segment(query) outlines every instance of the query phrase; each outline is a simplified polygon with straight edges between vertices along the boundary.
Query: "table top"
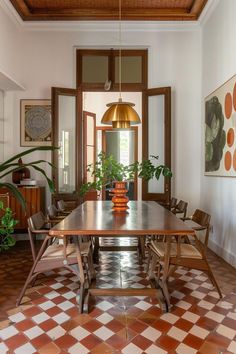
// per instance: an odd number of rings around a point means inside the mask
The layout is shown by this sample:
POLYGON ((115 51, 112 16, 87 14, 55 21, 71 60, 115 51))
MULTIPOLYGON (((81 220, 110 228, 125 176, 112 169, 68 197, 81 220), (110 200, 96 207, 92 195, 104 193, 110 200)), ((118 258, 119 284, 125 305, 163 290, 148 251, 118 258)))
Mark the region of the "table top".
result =
POLYGON ((87 201, 76 208, 63 220, 57 224, 50 230, 49 234, 53 236, 70 235, 97 235, 101 236, 114 235, 137 235, 158 234, 173 235, 194 234, 194 231, 172 213, 155 202, 149 201, 129 201, 128 205, 129 209, 127 213, 114 213, 112 210, 112 201, 87 201))

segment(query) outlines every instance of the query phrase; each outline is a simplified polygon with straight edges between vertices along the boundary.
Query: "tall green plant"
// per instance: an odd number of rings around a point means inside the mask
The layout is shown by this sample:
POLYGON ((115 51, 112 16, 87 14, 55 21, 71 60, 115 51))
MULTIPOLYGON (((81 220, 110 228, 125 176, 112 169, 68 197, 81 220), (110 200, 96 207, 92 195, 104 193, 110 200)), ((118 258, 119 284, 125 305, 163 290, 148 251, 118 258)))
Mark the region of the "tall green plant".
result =
POLYGON ((167 166, 163 165, 158 165, 154 164, 151 160, 158 160, 158 156, 151 156, 151 159, 148 159, 141 162, 136 161, 129 165, 124 165, 120 163, 111 155, 107 155, 103 152, 99 152, 97 160, 95 164, 91 164, 87 166, 87 171, 91 173, 91 175, 95 177, 95 181, 82 184, 79 192, 80 196, 84 196, 88 191, 92 190, 96 190, 101 191, 103 187, 111 185, 113 181, 120 181, 124 180, 128 181, 133 180, 136 174, 141 178, 147 181, 151 180, 153 178, 159 179, 162 174, 165 177, 172 177, 172 172, 167 166))
POLYGON ((30 154, 36 151, 52 151, 58 148, 57 147, 49 146, 41 146, 39 147, 31 148, 13 156, 11 158, 0 164, 0 188, 3 187, 7 188, 15 197, 21 204, 25 209, 25 201, 22 195, 14 184, 7 182, 2 182, 3 178, 15 171, 22 169, 24 167, 31 167, 42 174, 46 180, 48 185, 51 192, 54 192, 54 186, 53 182, 47 175, 42 167, 38 167, 43 163, 49 164, 52 168, 53 167, 51 163, 47 161, 43 160, 38 160, 27 163, 24 163, 19 166, 18 159, 22 157, 30 154))

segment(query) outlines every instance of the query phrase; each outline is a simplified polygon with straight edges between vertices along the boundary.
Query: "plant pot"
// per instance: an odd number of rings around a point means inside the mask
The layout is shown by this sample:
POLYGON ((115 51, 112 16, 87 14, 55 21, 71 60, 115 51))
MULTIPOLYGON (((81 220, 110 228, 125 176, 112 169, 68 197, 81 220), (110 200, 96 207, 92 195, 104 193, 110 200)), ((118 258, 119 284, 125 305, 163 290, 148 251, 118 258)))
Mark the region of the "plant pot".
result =
POLYGON ((94 201, 98 200, 99 196, 97 190, 92 190, 88 191, 84 196, 83 199, 85 201, 94 201))
POLYGON ((113 205, 114 203, 112 210, 117 213, 127 212, 127 211, 129 208, 127 204, 129 202, 129 198, 125 195, 128 191, 126 188, 126 183, 128 182, 122 181, 115 181, 115 187, 111 192, 113 196, 112 199, 113 205))

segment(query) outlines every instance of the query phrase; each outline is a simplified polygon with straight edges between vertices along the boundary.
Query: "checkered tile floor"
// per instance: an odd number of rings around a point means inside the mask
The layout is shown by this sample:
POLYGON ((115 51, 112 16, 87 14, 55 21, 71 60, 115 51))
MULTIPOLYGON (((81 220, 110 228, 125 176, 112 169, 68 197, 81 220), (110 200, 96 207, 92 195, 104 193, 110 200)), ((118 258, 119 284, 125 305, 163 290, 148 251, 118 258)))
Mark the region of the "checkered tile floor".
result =
MULTIPOLYGON (((131 354, 153 354, 176 353, 184 354, 201 353, 236 353, 236 288, 219 302, 218 295, 205 275, 198 271, 179 268, 170 282, 172 309, 170 313, 162 313, 156 298, 138 297, 95 297, 93 310, 88 314, 79 315, 76 305, 76 293, 78 286, 76 279, 69 271, 61 269, 56 272, 51 272, 39 279, 35 287, 29 289, 22 305, 9 311, 9 316, 7 320, 0 322, 0 354, 7 353, 25 354, 36 353, 55 354, 60 353, 83 354, 87 353, 100 354, 116 353, 131 354)), ((119 286, 126 287, 145 287, 149 286, 144 267, 139 265, 136 252, 100 252, 100 264, 97 268, 97 275, 99 286, 106 288, 119 286)))

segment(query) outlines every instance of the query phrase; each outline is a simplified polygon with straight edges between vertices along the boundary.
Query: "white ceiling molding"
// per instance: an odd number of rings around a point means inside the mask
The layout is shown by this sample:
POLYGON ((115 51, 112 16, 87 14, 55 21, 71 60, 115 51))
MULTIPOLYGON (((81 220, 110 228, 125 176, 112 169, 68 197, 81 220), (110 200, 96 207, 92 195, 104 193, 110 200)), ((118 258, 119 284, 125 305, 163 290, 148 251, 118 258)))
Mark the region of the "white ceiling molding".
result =
MULTIPOLYGON (((112 21, 40 21, 23 21, 14 7, 9 0, 1 0, 0 5, 8 16, 9 16, 20 29, 26 31, 67 31, 90 32, 98 31, 99 32, 108 32, 112 31, 117 32, 118 22, 112 21)), ((206 22, 218 4, 220 0, 208 0, 208 1, 203 10, 198 21, 122 21, 122 31, 137 32, 149 32, 172 31, 195 31, 200 29, 206 22)))
MULTIPOLYGON (((48 22, 44 21, 45 22, 24 22, 22 26, 24 30, 29 31, 67 31, 90 32, 117 32, 118 22, 110 21, 103 22, 93 21, 52 21, 48 22)), ((186 23, 182 22, 164 22, 152 21, 154 22, 146 21, 122 21, 122 32, 128 31, 131 32, 148 32, 171 31, 194 31, 200 29, 198 22, 190 22, 186 23)))
POLYGON ((0 90, 7 91, 24 91, 25 89, 22 85, 17 82, 8 75, 5 73, 0 69, 0 90))
MULTIPOLYGON (((92 32, 96 31, 103 32, 110 32, 112 31, 117 32, 118 22, 112 21, 23 21, 9 0, 1 0, 0 5, 20 29, 26 31, 65 31, 92 32)), ((199 22, 197 21, 122 21, 122 31, 137 32, 149 32, 172 31, 195 31, 200 29, 199 22)))
POLYGON ((19 29, 22 29, 24 22, 19 15, 16 10, 10 2, 9 0, 1 0, 0 3, 0 8, 2 8, 6 14, 14 23, 19 29))
POLYGON ((220 1, 221 0, 208 0, 208 1, 203 10, 198 21, 201 27, 205 24, 213 12, 214 10, 218 5, 220 1))

